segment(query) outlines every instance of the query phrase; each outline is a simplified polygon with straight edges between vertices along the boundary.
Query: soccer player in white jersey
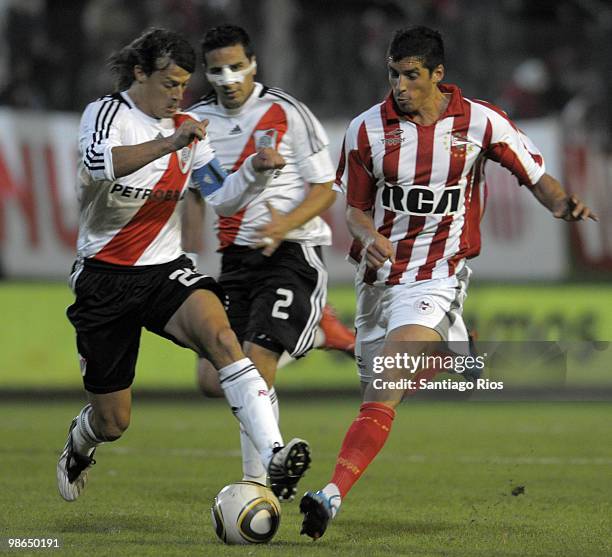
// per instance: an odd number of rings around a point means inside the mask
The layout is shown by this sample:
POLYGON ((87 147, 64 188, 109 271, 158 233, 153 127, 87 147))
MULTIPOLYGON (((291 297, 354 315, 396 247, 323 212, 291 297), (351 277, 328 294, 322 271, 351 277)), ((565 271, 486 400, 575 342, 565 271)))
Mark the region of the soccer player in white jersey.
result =
MULTIPOLYGON (((327 274, 321 255, 321 246, 331 244, 331 230, 319 215, 334 203, 336 194, 332 189, 335 169, 328 152, 328 138, 319 122, 306 106, 282 90, 265 86, 255 81, 256 60, 248 34, 241 28, 231 24, 207 30, 202 42, 202 56, 207 77, 214 92, 189 109, 199 118, 209 120, 208 133, 222 166, 229 171, 238 167, 246 157, 267 146, 276 148, 286 162, 285 167, 276 173, 268 186, 241 211, 231 216, 222 212, 217 224, 222 260, 222 268, 219 280, 229 297, 228 317, 245 351, 266 379, 278 416, 278 403, 273 386, 279 358, 285 351, 295 358, 303 356, 313 345, 326 300, 327 274)), ((244 479, 266 484, 266 475, 248 434, 240 428, 244 479)), ((218 375, 208 357, 199 362, 200 386, 205 394, 217 397, 220 393, 218 375)), ((281 500, 290 500, 295 494, 295 482, 272 483, 272 488, 281 500)), ((183 245, 189 251, 195 251, 201 231, 191 225, 188 204, 185 229, 193 239, 183 245)))
POLYGON ((296 439, 284 446, 265 383, 251 360, 244 355, 224 312, 222 288, 210 277, 198 273, 181 249, 180 208, 190 176, 194 184, 214 184, 206 200, 232 212, 268 183, 266 172, 283 167, 284 159, 271 148, 245 159, 231 176, 224 175, 205 134, 205 124, 178 109, 196 61, 195 51, 179 34, 161 29, 149 30, 112 57, 112 69, 118 74, 120 91, 87 105, 80 124, 80 219, 77 258, 70 281, 77 298, 66 312, 77 332, 77 345, 88 403, 71 423, 65 447, 57 464, 58 489, 63 498, 73 502, 81 493, 98 444, 117 440, 128 427, 131 410, 131 390, 142 327, 211 358, 218 370, 218 378, 231 408, 257 449, 260 462, 274 481, 295 481, 308 466, 310 459, 307 442, 296 439))
POLYGON ((482 162, 490 158, 506 168, 557 218, 572 221, 597 218, 576 196, 566 194, 557 180, 545 172, 542 158, 531 154, 520 132, 503 111, 489 103, 465 98, 457 86, 441 83, 444 76, 444 47, 440 34, 423 26, 395 31, 387 53, 387 67, 391 91, 386 99, 355 118, 348 127, 335 185, 347 194, 347 224, 354 240, 350 253, 357 266, 356 350, 364 400, 358 415, 346 433, 331 481, 320 491, 306 493, 299 505, 304 518, 301 532, 315 539, 322 536, 345 496, 383 446, 391 429, 396 407, 410 388, 376 388, 411 375, 394 363, 406 346, 412 355, 427 354, 430 347, 444 341, 467 341, 467 333, 461 314, 470 272, 464 260, 479 253, 480 192, 482 162), (390 362, 389 369, 375 363, 390 362))

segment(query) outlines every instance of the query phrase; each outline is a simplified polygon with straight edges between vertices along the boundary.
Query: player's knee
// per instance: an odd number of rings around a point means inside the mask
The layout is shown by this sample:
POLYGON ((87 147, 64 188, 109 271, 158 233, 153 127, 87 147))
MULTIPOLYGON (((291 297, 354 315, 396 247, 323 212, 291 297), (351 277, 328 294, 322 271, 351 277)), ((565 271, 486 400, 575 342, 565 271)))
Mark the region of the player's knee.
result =
POLYGON ((228 353, 234 352, 236 349, 240 350, 239 344, 236 335, 232 329, 228 326, 226 327, 222 327, 217 333, 217 340, 219 348, 220 348, 228 353))
POLYGON ((215 338, 214 347, 210 347, 208 351, 213 361, 214 366, 219 369, 243 357, 244 356, 235 333, 228 325, 220 328, 215 334, 215 338))

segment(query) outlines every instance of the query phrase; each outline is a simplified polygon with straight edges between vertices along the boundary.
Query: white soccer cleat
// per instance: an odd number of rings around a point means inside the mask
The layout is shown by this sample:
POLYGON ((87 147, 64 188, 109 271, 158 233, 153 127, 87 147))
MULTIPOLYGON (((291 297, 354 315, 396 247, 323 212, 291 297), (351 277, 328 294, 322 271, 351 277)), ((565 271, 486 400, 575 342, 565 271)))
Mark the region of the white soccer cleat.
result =
POLYGON ((279 448, 273 455, 268 468, 268 474, 271 488, 275 495, 282 501, 291 501, 295 496, 298 482, 309 467, 311 461, 309 444, 301 439, 295 438, 283 447, 279 448))
POLYGON ((92 458, 95 452, 95 448, 89 457, 78 454, 73 450, 72 431, 77 426, 77 418, 74 418, 70 426, 68 434, 68 438, 57 464, 57 477, 58 487, 60 494, 65 500, 70 502, 76 500, 85 486, 87 481, 88 470, 96 461, 92 458))

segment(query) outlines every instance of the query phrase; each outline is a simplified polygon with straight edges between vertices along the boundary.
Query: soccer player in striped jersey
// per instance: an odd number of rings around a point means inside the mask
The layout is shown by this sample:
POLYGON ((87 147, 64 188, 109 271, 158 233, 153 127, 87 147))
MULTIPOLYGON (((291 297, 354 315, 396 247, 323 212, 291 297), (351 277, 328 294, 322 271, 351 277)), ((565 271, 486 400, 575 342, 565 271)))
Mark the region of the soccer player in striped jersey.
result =
POLYGON ((347 224, 354 239, 350 254, 357 267, 356 349, 363 396, 359 413, 345 435, 331 480, 321 491, 306 493, 299 505, 304 518, 301 532, 315 539, 322 536, 346 495, 384 445, 390 432, 397 405, 411 388, 402 388, 415 370, 401 367, 396 356, 428 354, 431 347, 443 342, 467 342, 467 331, 461 315, 470 272, 465 259, 479 254, 480 187, 483 162, 488 158, 505 166, 555 217, 570 221, 598 218, 575 196, 567 194, 557 180, 545 172, 543 159, 531 150, 526 139, 501 109, 487 102, 465 98, 457 86, 444 83, 444 47, 440 34, 423 26, 395 31, 387 53, 387 68, 391 91, 385 100, 356 117, 348 126, 335 186, 347 194, 347 224))
MULTIPOLYGON (((295 358, 303 356, 313 346, 326 301, 327 273, 321 257, 321 247, 331 243, 331 231, 320 215, 334 202, 336 195, 332 188, 335 171, 327 148, 328 139, 320 123, 306 106, 283 90, 265 86, 255 81, 257 64, 249 36, 244 29, 229 24, 206 31, 202 42, 202 56, 207 77, 214 91, 189 109, 198 117, 209 121, 208 132, 222 166, 229 171, 239 167, 244 159, 267 145, 276 148, 287 164, 273 176, 267 188, 235 214, 220 212, 217 229, 222 257, 222 268, 219 280, 229 297, 228 317, 245 351, 267 380, 277 416, 278 406, 273 385, 280 355, 285 351, 295 358)), ((266 484, 266 475, 248 434, 242 427, 240 434, 244 479, 266 484)), ((195 193, 186 209, 184 246, 187 251, 196 251, 201 239, 201 230, 191 222, 200 223, 203 208, 195 193)), ((199 362, 199 380, 202 391, 209 396, 220 396, 218 375, 208 357, 199 362)), ((295 482, 271 485, 280 500, 292 499, 295 493, 295 482)), ((343 328, 342 332, 354 346, 354 336, 343 328)))
POLYGON ((274 481, 296 481, 310 462, 308 443, 297 438, 284 446, 265 382, 250 359, 245 356, 228 321, 223 305, 224 293, 213 278, 198 273, 181 249, 180 208, 191 176, 194 183, 206 186, 207 201, 232 211, 269 182, 266 173, 283 167, 285 160, 272 148, 246 158, 230 177, 223 172, 206 137, 206 124, 178 109, 197 57, 190 44, 177 33, 160 29, 149 30, 112 57, 112 67, 119 79, 119 91, 87 105, 80 124, 80 220, 76 261, 70 280, 77 299, 66 311, 77 333, 76 340, 88 403, 70 425, 67 441, 56 468, 59 492, 66 501, 74 501, 83 490, 97 445, 119 439, 128 426, 131 412, 131 392, 142 327, 200 354, 206 353, 215 364, 220 384, 232 410, 251 438, 263 466, 274 481))

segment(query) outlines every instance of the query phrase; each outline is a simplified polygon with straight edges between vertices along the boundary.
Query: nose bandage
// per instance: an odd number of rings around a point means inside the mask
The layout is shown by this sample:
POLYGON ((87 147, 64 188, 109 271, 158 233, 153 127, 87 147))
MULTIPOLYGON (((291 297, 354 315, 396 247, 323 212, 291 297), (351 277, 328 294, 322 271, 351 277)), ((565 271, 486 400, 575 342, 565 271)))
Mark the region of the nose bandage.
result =
POLYGON ((235 71, 231 70, 229 65, 225 65, 221 67, 221 73, 206 73, 206 77, 211 84, 218 86, 228 85, 236 83, 242 83, 247 75, 253 72, 256 68, 256 61, 252 60, 250 66, 242 70, 237 70, 235 71))

